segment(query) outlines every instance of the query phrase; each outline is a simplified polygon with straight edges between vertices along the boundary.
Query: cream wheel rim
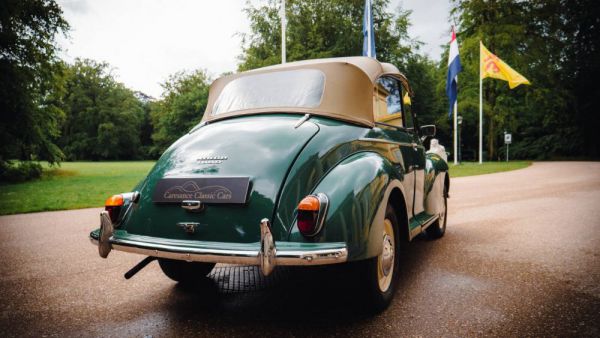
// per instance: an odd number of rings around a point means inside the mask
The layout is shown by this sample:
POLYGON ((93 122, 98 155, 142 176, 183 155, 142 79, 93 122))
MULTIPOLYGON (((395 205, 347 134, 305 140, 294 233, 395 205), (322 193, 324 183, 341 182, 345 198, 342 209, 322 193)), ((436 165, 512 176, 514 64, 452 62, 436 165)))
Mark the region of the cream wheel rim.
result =
POLYGON ((383 248, 382 252, 378 257, 378 284, 381 291, 386 292, 390 287, 394 271, 395 249, 395 241, 393 225, 390 220, 386 218, 384 221, 383 244, 383 248))

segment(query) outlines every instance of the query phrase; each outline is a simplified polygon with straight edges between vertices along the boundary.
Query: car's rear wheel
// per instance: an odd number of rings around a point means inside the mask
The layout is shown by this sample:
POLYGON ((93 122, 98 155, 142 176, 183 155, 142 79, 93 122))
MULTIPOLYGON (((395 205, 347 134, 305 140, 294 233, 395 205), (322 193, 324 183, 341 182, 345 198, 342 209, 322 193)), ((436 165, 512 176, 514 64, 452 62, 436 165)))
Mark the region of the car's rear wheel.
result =
POLYGON ((396 215, 391 205, 387 205, 382 236, 383 248, 382 253, 378 256, 363 262, 363 267, 361 273, 365 290, 365 304, 370 312, 380 312, 386 309, 392 301, 396 288, 399 273, 400 231, 396 215))
POLYGON ((172 280, 183 283, 189 283, 201 280, 207 276, 211 272, 215 265, 214 263, 187 262, 185 261, 159 258, 158 261, 163 273, 172 280))
POLYGON ((443 201, 441 201, 443 208, 439 215, 438 219, 426 229, 426 232, 429 237, 435 239, 443 237, 445 233, 447 220, 447 197, 445 191, 442 197, 443 201))

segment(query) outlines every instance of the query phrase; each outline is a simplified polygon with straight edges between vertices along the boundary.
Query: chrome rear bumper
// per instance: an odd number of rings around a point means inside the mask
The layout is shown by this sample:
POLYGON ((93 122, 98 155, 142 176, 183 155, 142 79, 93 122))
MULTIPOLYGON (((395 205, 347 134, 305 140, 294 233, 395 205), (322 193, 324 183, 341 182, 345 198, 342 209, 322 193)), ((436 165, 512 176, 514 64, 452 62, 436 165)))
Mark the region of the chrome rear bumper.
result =
POLYGON ((336 264, 346 262, 348 257, 348 252, 344 243, 332 248, 286 248, 281 241, 282 248, 278 249, 272 236, 269 220, 264 218, 261 222, 261 240, 258 248, 226 249, 211 247, 194 247, 160 243, 148 241, 126 239, 113 236, 113 227, 107 214, 104 210, 101 214, 101 227, 98 235, 89 235, 93 244, 98 245, 100 256, 106 258, 111 249, 120 251, 140 254, 155 257, 198 262, 259 265, 264 276, 270 274, 276 265, 299 266, 336 264))

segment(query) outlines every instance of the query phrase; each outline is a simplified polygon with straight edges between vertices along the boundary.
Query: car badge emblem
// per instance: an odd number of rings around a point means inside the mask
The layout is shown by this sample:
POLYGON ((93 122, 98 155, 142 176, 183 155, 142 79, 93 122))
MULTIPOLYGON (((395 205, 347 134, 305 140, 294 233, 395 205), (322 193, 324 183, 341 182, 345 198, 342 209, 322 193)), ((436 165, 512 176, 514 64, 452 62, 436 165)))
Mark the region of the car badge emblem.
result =
POLYGON ((226 156, 206 156, 196 159, 202 164, 219 164, 224 163, 222 162, 228 159, 228 157, 226 156))
POLYGON ((194 234, 197 228, 199 227, 200 223, 194 222, 180 222, 176 224, 183 229, 186 233, 190 234, 194 234))

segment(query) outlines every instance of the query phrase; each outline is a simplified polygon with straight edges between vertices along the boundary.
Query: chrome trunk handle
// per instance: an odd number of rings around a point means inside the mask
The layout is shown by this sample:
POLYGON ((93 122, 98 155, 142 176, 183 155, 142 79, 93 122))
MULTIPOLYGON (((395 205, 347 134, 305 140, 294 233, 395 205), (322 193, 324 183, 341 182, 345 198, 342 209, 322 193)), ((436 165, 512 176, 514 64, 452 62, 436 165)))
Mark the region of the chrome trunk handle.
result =
POLYGON ((192 212, 199 212, 204 210, 204 206, 200 201, 196 200, 185 200, 181 202, 181 207, 186 210, 192 212))

